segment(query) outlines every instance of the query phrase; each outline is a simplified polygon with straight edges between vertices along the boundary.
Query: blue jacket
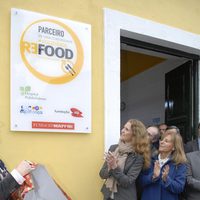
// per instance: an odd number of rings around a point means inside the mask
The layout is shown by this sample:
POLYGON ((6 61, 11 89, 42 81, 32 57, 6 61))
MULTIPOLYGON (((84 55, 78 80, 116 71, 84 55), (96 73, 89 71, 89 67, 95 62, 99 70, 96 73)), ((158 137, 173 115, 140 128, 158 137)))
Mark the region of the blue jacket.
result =
POLYGON ((177 165, 170 160, 169 159, 161 169, 161 172, 167 164, 168 166, 169 164, 170 170, 166 182, 163 182, 161 177, 163 173, 160 173, 160 175, 156 180, 152 180, 154 165, 154 163, 157 158, 156 156, 152 161, 150 168, 146 170, 141 172, 139 179, 140 186, 141 186, 143 191, 142 194, 142 200, 178 200, 180 194, 184 189, 185 184, 186 180, 186 164, 181 164, 177 165))

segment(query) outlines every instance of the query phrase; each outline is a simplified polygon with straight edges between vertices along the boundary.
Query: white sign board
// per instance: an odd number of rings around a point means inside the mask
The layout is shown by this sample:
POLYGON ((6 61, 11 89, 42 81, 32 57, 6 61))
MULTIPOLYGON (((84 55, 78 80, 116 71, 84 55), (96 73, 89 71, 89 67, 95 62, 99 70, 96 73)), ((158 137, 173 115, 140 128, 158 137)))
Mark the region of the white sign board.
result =
POLYGON ((91 132, 91 26, 87 24, 59 18, 28 11, 13 8, 11 11, 11 130, 14 131, 75 132, 87 133, 91 132))

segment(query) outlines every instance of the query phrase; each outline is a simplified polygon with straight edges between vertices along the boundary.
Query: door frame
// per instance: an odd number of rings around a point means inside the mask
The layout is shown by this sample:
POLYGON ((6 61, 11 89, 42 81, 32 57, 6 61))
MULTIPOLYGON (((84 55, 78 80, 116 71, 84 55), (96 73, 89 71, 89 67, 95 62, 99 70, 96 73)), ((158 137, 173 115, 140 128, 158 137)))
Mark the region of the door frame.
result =
MULTIPOLYGON (((190 112, 190 116, 189 117, 191 121, 190 132, 190 139, 194 139, 197 137, 198 123, 199 116, 198 113, 199 107, 198 100, 199 102, 198 81, 198 63, 200 59, 200 56, 198 55, 185 52, 179 50, 166 47, 157 45, 155 44, 149 43, 142 41, 137 40, 130 38, 128 38, 121 36, 121 44, 123 44, 134 47, 142 49, 160 53, 168 55, 176 56, 177 57, 184 58, 191 61, 190 85, 191 90, 190 91, 191 102, 190 106, 191 106, 190 112)), ((166 117, 166 112, 165 115, 166 117)))
MULTIPOLYGON (((122 36, 153 44, 162 46, 197 55, 200 55, 200 35, 195 34, 162 24, 124 13, 110 9, 104 7, 104 104, 105 108, 104 113, 104 143, 106 151, 110 145, 114 143, 118 143, 119 136, 120 130, 120 37, 122 36)), ((199 100, 196 104, 199 105, 199 100)), ((199 115, 199 109, 198 112, 198 117, 199 115)), ((199 117, 196 120, 198 121, 199 117)), ((199 79, 199 75, 197 78, 199 79)), ((199 87, 198 92, 199 94, 199 87)), ((199 63, 198 66, 199 69, 199 63)))

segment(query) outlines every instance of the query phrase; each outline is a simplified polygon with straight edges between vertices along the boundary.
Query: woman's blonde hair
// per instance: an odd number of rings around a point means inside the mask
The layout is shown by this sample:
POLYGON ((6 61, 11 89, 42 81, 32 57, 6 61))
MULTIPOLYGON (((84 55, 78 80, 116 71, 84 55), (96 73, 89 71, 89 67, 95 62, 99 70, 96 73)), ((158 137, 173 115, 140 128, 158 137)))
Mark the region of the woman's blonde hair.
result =
POLYGON ((184 150, 182 138, 182 136, 181 136, 179 131, 177 132, 178 131, 174 128, 170 128, 172 129, 167 129, 165 133, 162 135, 162 139, 169 135, 173 136, 172 137, 172 140, 174 148, 174 149, 171 155, 172 156, 171 158, 173 162, 177 165, 183 163, 185 163, 187 161, 186 156, 184 150))
POLYGON ((133 140, 132 138, 133 145, 135 152, 139 153, 139 154, 143 155, 144 159, 144 164, 143 168, 145 169, 149 167, 150 165, 150 145, 148 135, 146 129, 146 128, 142 122, 138 120, 134 119, 130 119, 128 122, 131 124, 131 128, 133 135, 133 140))

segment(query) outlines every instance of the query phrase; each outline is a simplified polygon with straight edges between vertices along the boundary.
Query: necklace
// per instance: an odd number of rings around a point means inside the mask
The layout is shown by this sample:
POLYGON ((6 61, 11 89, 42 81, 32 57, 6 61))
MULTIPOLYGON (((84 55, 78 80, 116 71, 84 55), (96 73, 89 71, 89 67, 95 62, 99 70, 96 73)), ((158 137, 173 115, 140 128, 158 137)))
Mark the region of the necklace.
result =
POLYGON ((163 159, 162 160, 159 153, 158 158, 158 160, 161 168, 169 159, 169 157, 167 157, 163 159))

